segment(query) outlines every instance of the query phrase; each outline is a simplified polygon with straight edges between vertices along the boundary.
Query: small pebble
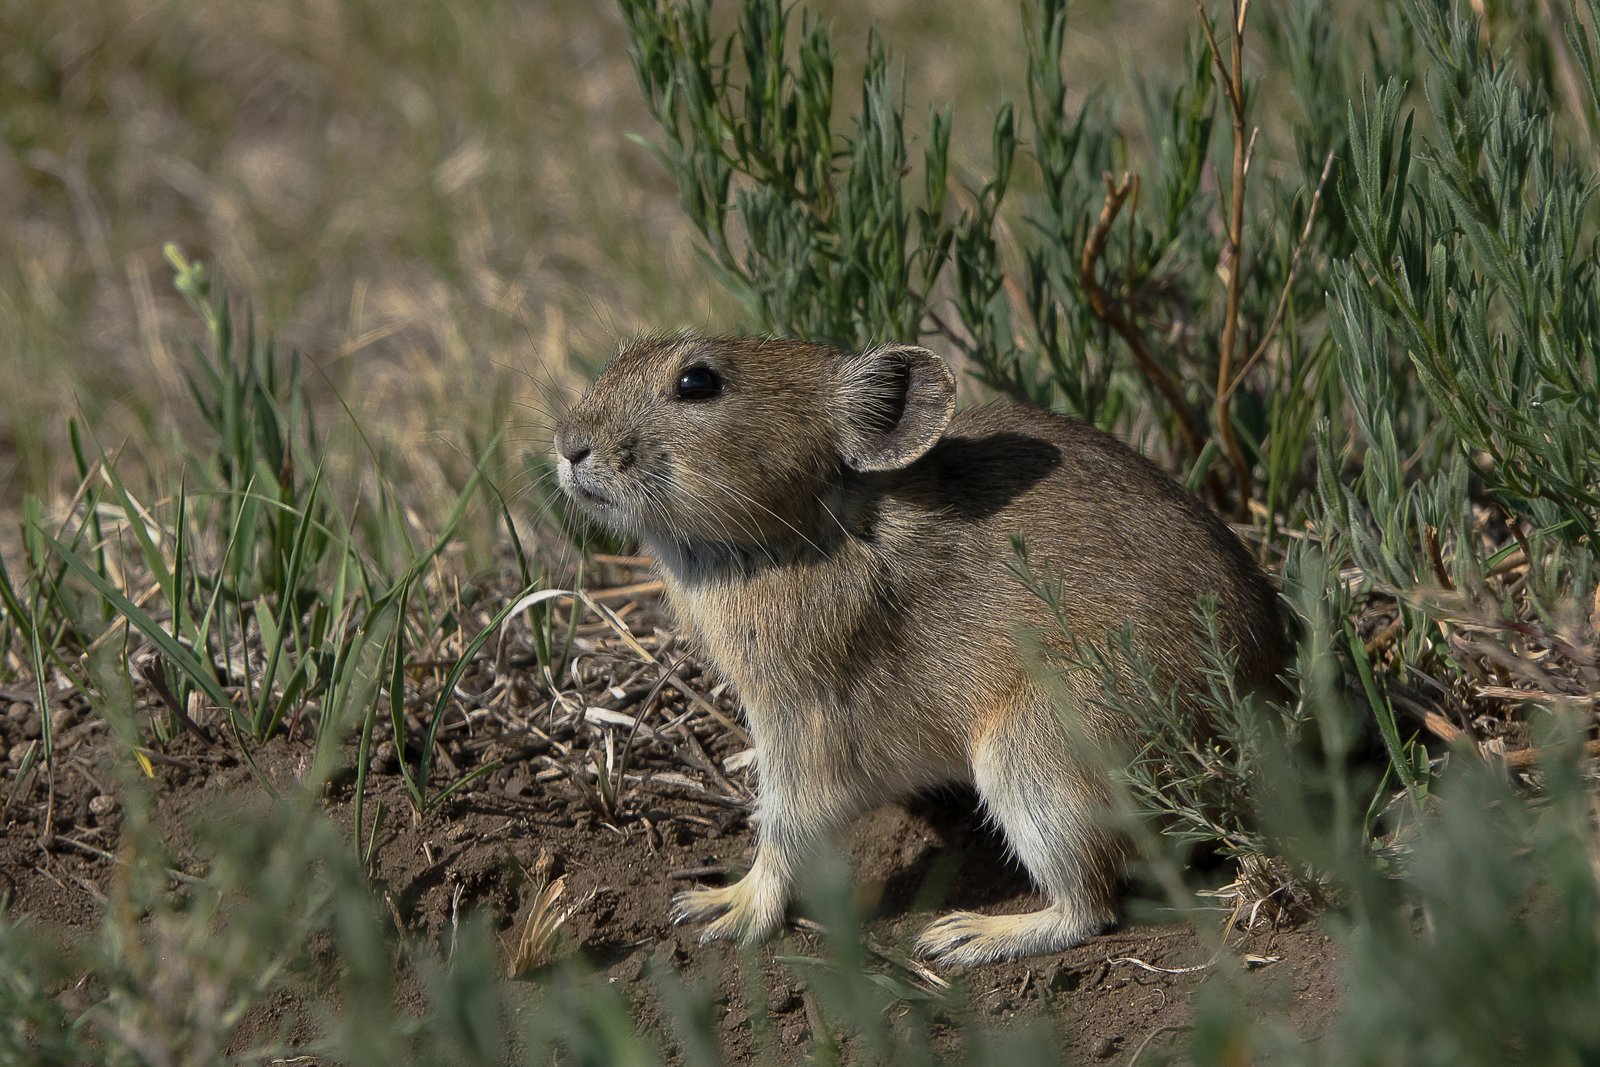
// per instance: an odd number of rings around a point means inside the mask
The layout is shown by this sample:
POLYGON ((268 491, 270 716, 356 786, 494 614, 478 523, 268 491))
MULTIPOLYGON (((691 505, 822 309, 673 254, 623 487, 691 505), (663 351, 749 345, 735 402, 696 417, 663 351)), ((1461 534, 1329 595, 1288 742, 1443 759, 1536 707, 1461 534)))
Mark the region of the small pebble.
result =
POLYGON ((99 794, 90 799, 88 807, 91 813, 99 818, 104 818, 117 810, 117 800, 109 794, 99 794))
POLYGON ((638 981, 643 977, 645 969, 645 960, 643 954, 639 953, 632 956, 617 965, 613 969, 612 979, 632 983, 638 981))
POLYGON ((1050 990, 1056 992, 1072 991, 1079 987, 1082 975, 1074 968, 1058 963, 1052 969, 1044 984, 1050 990))
POLYGON ((11 746, 8 755, 9 762, 20 765, 30 749, 35 746, 30 742, 21 742, 11 746))
POLYGON ((1103 1037, 1095 1046, 1092 1054, 1099 1059, 1109 1058, 1115 1054, 1122 1040, 1122 1034, 1103 1037))

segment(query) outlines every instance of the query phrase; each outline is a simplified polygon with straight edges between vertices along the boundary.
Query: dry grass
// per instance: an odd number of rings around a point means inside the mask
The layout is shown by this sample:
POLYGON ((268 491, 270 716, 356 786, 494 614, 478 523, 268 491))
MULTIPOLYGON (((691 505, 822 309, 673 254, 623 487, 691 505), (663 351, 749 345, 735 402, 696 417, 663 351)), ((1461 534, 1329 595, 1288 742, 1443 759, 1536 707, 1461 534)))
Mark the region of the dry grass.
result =
POLYGON ((642 129, 618 21, 572 2, 521 10, 399 9, 368 3, 187 5, 146 0, 134 3, 10 4, 0 95, 8 141, 0 153, 0 187, 10 187, 0 231, 0 337, 23 394, 0 414, 0 500, 13 505, 23 492, 62 488, 70 471, 65 424, 78 414, 109 447, 132 438, 153 467, 168 464, 166 422, 182 404, 182 338, 191 331, 159 251, 168 239, 210 264, 235 293, 246 296, 282 342, 308 354, 330 410, 341 396, 375 448, 412 456, 418 506, 435 497, 439 453, 461 444, 462 428, 516 417, 529 424, 518 440, 537 449, 545 393, 574 379, 620 335, 672 320, 727 320, 733 309, 715 303, 651 159, 624 136, 642 129), (536 407, 517 417, 511 403, 527 397, 536 407))
POLYGON ((561 957, 559 940, 561 929, 584 902, 571 903, 564 908, 560 906, 566 891, 566 876, 552 876, 554 862, 548 851, 541 851, 533 870, 527 874, 531 889, 529 895, 532 901, 513 950, 510 954, 509 978, 524 978, 561 957))

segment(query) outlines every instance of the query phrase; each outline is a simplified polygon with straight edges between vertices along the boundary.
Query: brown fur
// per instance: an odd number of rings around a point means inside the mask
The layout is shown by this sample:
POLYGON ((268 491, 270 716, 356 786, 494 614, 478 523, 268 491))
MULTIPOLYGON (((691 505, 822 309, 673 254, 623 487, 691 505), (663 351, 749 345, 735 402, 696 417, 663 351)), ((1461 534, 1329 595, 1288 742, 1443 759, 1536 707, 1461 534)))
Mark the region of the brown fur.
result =
POLYGON ((1108 791, 1085 748, 1136 739, 1140 723, 1115 720, 1092 702, 1098 678, 1067 674, 1063 709, 1029 672, 1017 635, 1054 627, 1048 609, 1012 574, 1011 534, 1024 536, 1033 568, 1064 583, 1066 623, 1091 641, 1132 621, 1137 641, 1164 683, 1189 690, 1203 684, 1193 614, 1202 595, 1217 598, 1223 639, 1237 648, 1245 684, 1270 684, 1282 666, 1287 644, 1273 589, 1235 535, 1153 464, 1105 434, 1068 418, 1013 405, 991 405, 952 415, 955 382, 942 361, 924 349, 895 345, 860 354, 789 341, 684 338, 641 342, 625 348, 563 420, 555 442, 564 488, 602 522, 634 534, 655 554, 680 619, 738 690, 755 743, 760 786, 757 856, 750 875, 733 886, 684 894, 680 916, 708 920, 707 936, 760 937, 779 924, 798 868, 863 809, 940 781, 972 781, 1018 856, 1051 899, 1047 909, 1021 916, 950 915, 929 927, 923 948, 949 961, 968 962, 1057 950, 1096 932, 1111 921, 1122 848, 1099 824, 1108 791), (689 366, 706 366, 722 379, 714 399, 679 400, 675 382, 689 366))

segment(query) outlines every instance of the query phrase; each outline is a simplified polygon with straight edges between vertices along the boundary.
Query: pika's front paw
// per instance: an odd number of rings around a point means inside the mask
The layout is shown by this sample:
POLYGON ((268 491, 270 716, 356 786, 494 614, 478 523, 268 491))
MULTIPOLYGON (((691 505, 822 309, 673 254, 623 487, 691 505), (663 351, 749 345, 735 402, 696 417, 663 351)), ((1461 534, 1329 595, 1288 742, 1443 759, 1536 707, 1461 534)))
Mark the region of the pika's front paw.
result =
POLYGON ((1075 908, 1057 905, 1035 912, 1011 915, 989 916, 968 912, 953 912, 929 924, 919 937, 917 947, 920 953, 943 964, 970 966, 1002 960, 1062 951, 1082 942, 1110 925, 1114 918, 1108 914, 1088 914, 1075 908))
POLYGON ((694 889, 675 895, 672 919, 677 923, 705 922, 701 937, 702 942, 724 939, 750 943, 760 940, 776 930, 782 922, 785 904, 783 895, 765 886, 754 873, 726 887, 694 889))

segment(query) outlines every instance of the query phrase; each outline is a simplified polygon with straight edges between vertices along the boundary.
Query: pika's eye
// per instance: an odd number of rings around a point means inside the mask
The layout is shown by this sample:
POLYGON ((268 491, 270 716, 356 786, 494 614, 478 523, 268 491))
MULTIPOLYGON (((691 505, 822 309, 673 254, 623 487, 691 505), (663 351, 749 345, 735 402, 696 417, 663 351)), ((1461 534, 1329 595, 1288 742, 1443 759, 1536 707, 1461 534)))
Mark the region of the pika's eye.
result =
POLYGON ((691 401, 710 400, 721 394, 722 384, 720 377, 710 368, 703 365, 694 365, 683 370, 676 381, 676 397, 681 400, 691 401))

